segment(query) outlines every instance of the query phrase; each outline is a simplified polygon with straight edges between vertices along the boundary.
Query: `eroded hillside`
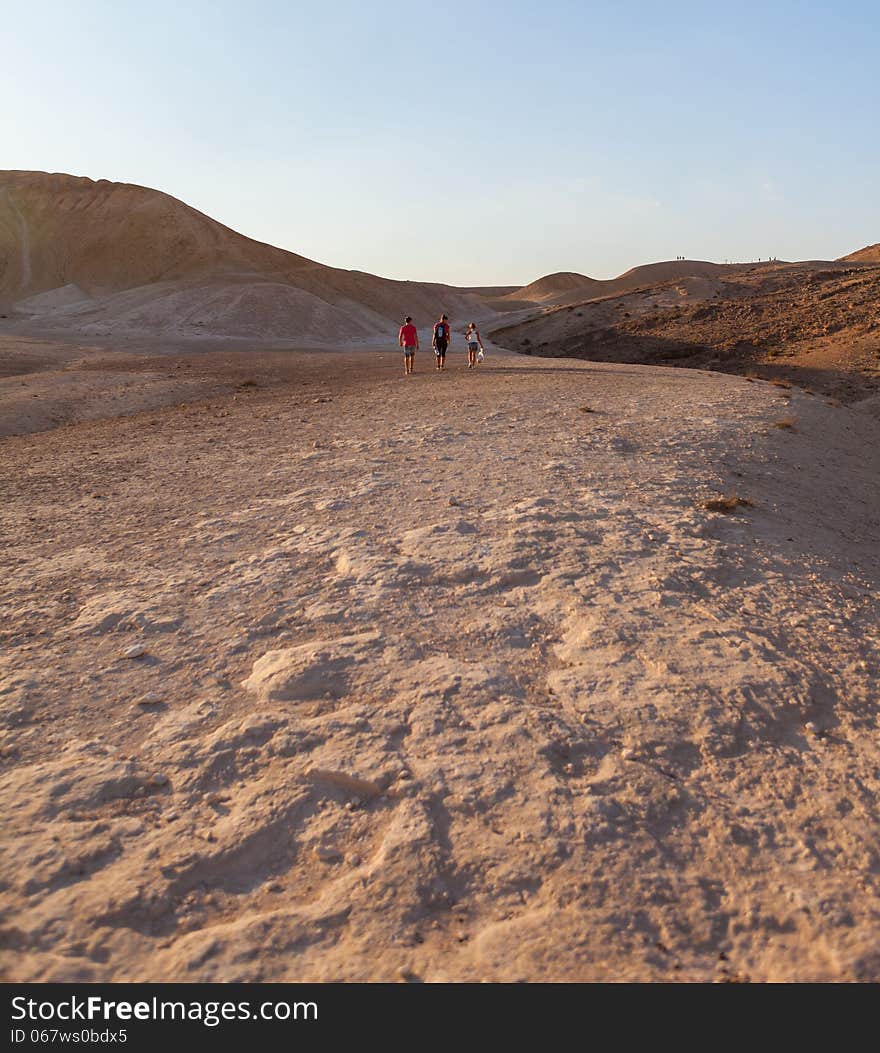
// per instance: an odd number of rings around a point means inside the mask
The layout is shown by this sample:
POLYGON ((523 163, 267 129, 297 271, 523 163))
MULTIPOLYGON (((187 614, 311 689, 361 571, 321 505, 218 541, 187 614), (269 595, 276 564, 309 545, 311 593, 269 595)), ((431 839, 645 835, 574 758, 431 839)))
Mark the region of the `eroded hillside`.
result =
POLYGON ((880 267, 839 265, 805 266, 748 269, 729 276, 684 278, 544 311, 515 325, 496 328, 492 336, 507 347, 529 355, 573 357, 592 360, 683 365, 743 372, 750 370, 774 375, 786 371, 805 386, 844 398, 866 398, 880 390, 880 267))

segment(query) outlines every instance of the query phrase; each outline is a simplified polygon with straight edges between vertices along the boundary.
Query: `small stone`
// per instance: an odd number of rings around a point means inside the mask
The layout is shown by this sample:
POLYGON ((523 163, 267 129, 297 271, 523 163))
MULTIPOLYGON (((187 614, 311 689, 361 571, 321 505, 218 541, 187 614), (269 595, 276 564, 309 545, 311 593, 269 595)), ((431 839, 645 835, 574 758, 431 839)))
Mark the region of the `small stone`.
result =
POLYGON ((152 787, 160 787, 168 785, 169 781, 170 781, 168 776, 162 773, 153 773, 148 780, 148 785, 152 787))
POLYGON ((161 704, 163 700, 162 696, 154 692, 149 692, 143 696, 137 701, 137 705, 147 707, 161 704))
POLYGON ((621 757, 625 760, 629 760, 633 759, 636 755, 636 751, 631 748, 626 748, 621 751, 621 757))
POLYGON ((146 647, 140 643, 126 648, 123 652, 123 657, 127 659, 135 659, 146 655, 147 651, 146 647))
POLYGON ((351 866, 356 867, 361 865, 362 861, 362 857, 356 853, 348 856, 347 861, 351 866))
POLYGON ((311 768, 306 774, 311 781, 318 783, 327 783, 341 790, 355 794, 351 801, 359 804, 361 796, 376 797, 382 795, 382 788, 374 781, 356 777, 343 772, 325 769, 311 768))
POLYGON ((456 497, 453 496, 448 499, 449 506, 456 507, 460 506, 460 500, 456 497))
POLYGON ((320 861, 326 863, 334 863, 338 862, 342 859, 342 855, 339 850, 332 846, 319 845, 314 848, 314 855, 320 861))
POLYGON ((807 721, 804 726, 805 730, 811 734, 815 734, 818 733, 819 729, 816 723, 812 721, 807 721))

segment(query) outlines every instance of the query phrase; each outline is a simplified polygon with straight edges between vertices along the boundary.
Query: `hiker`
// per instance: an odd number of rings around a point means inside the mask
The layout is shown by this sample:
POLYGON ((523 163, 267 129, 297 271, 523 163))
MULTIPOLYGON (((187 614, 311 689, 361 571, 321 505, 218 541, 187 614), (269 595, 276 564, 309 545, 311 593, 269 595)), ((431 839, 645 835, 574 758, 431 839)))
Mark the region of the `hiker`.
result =
POLYGON ((477 364, 477 359, 478 351, 483 352, 483 347, 480 335, 475 322, 470 322, 465 335, 468 352, 468 369, 475 368, 477 364))
POLYGON ((411 375, 414 371, 414 367, 415 353, 419 346, 418 332, 414 324, 413 326, 411 316, 406 316, 404 324, 401 327, 399 333, 399 344, 404 350, 405 375, 411 375))
POLYGON ((433 334, 433 346, 437 361, 437 370, 441 371, 445 369, 445 359, 450 337, 450 331, 448 317, 444 312, 441 316, 439 321, 434 325, 433 334))

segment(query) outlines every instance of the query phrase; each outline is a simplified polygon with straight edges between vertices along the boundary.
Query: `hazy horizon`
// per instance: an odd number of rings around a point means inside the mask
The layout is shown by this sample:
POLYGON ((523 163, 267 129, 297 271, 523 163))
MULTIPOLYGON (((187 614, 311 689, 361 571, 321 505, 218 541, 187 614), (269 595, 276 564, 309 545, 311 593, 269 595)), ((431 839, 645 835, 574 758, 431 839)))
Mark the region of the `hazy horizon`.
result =
POLYGON ((729 13, 697 3, 613 5, 552 0, 538 11, 521 3, 448 4, 441 13, 420 3, 381 2, 366 11, 354 3, 255 3, 244 17, 235 3, 154 4, 146 13, 88 0, 74 9, 55 1, 18 12, 0 84, 15 104, 4 112, 2 167, 64 172, 144 185, 168 193, 241 233, 327 264, 396 278, 464 285, 523 285, 546 273, 571 270, 604 279, 655 260, 833 259, 880 238, 880 147, 876 133, 877 85, 872 70, 880 41, 880 10, 864 2, 839 11, 817 3, 742 4, 729 13))

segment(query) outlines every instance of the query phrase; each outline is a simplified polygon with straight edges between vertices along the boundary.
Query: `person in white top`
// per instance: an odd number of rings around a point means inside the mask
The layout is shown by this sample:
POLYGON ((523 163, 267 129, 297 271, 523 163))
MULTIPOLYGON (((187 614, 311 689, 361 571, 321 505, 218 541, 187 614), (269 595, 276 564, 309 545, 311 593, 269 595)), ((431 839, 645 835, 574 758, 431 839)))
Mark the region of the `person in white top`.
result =
POLYGON ((476 368, 478 360, 478 352, 483 352, 483 347, 481 338, 475 322, 471 322, 469 325, 465 335, 468 353, 468 369, 476 368))

